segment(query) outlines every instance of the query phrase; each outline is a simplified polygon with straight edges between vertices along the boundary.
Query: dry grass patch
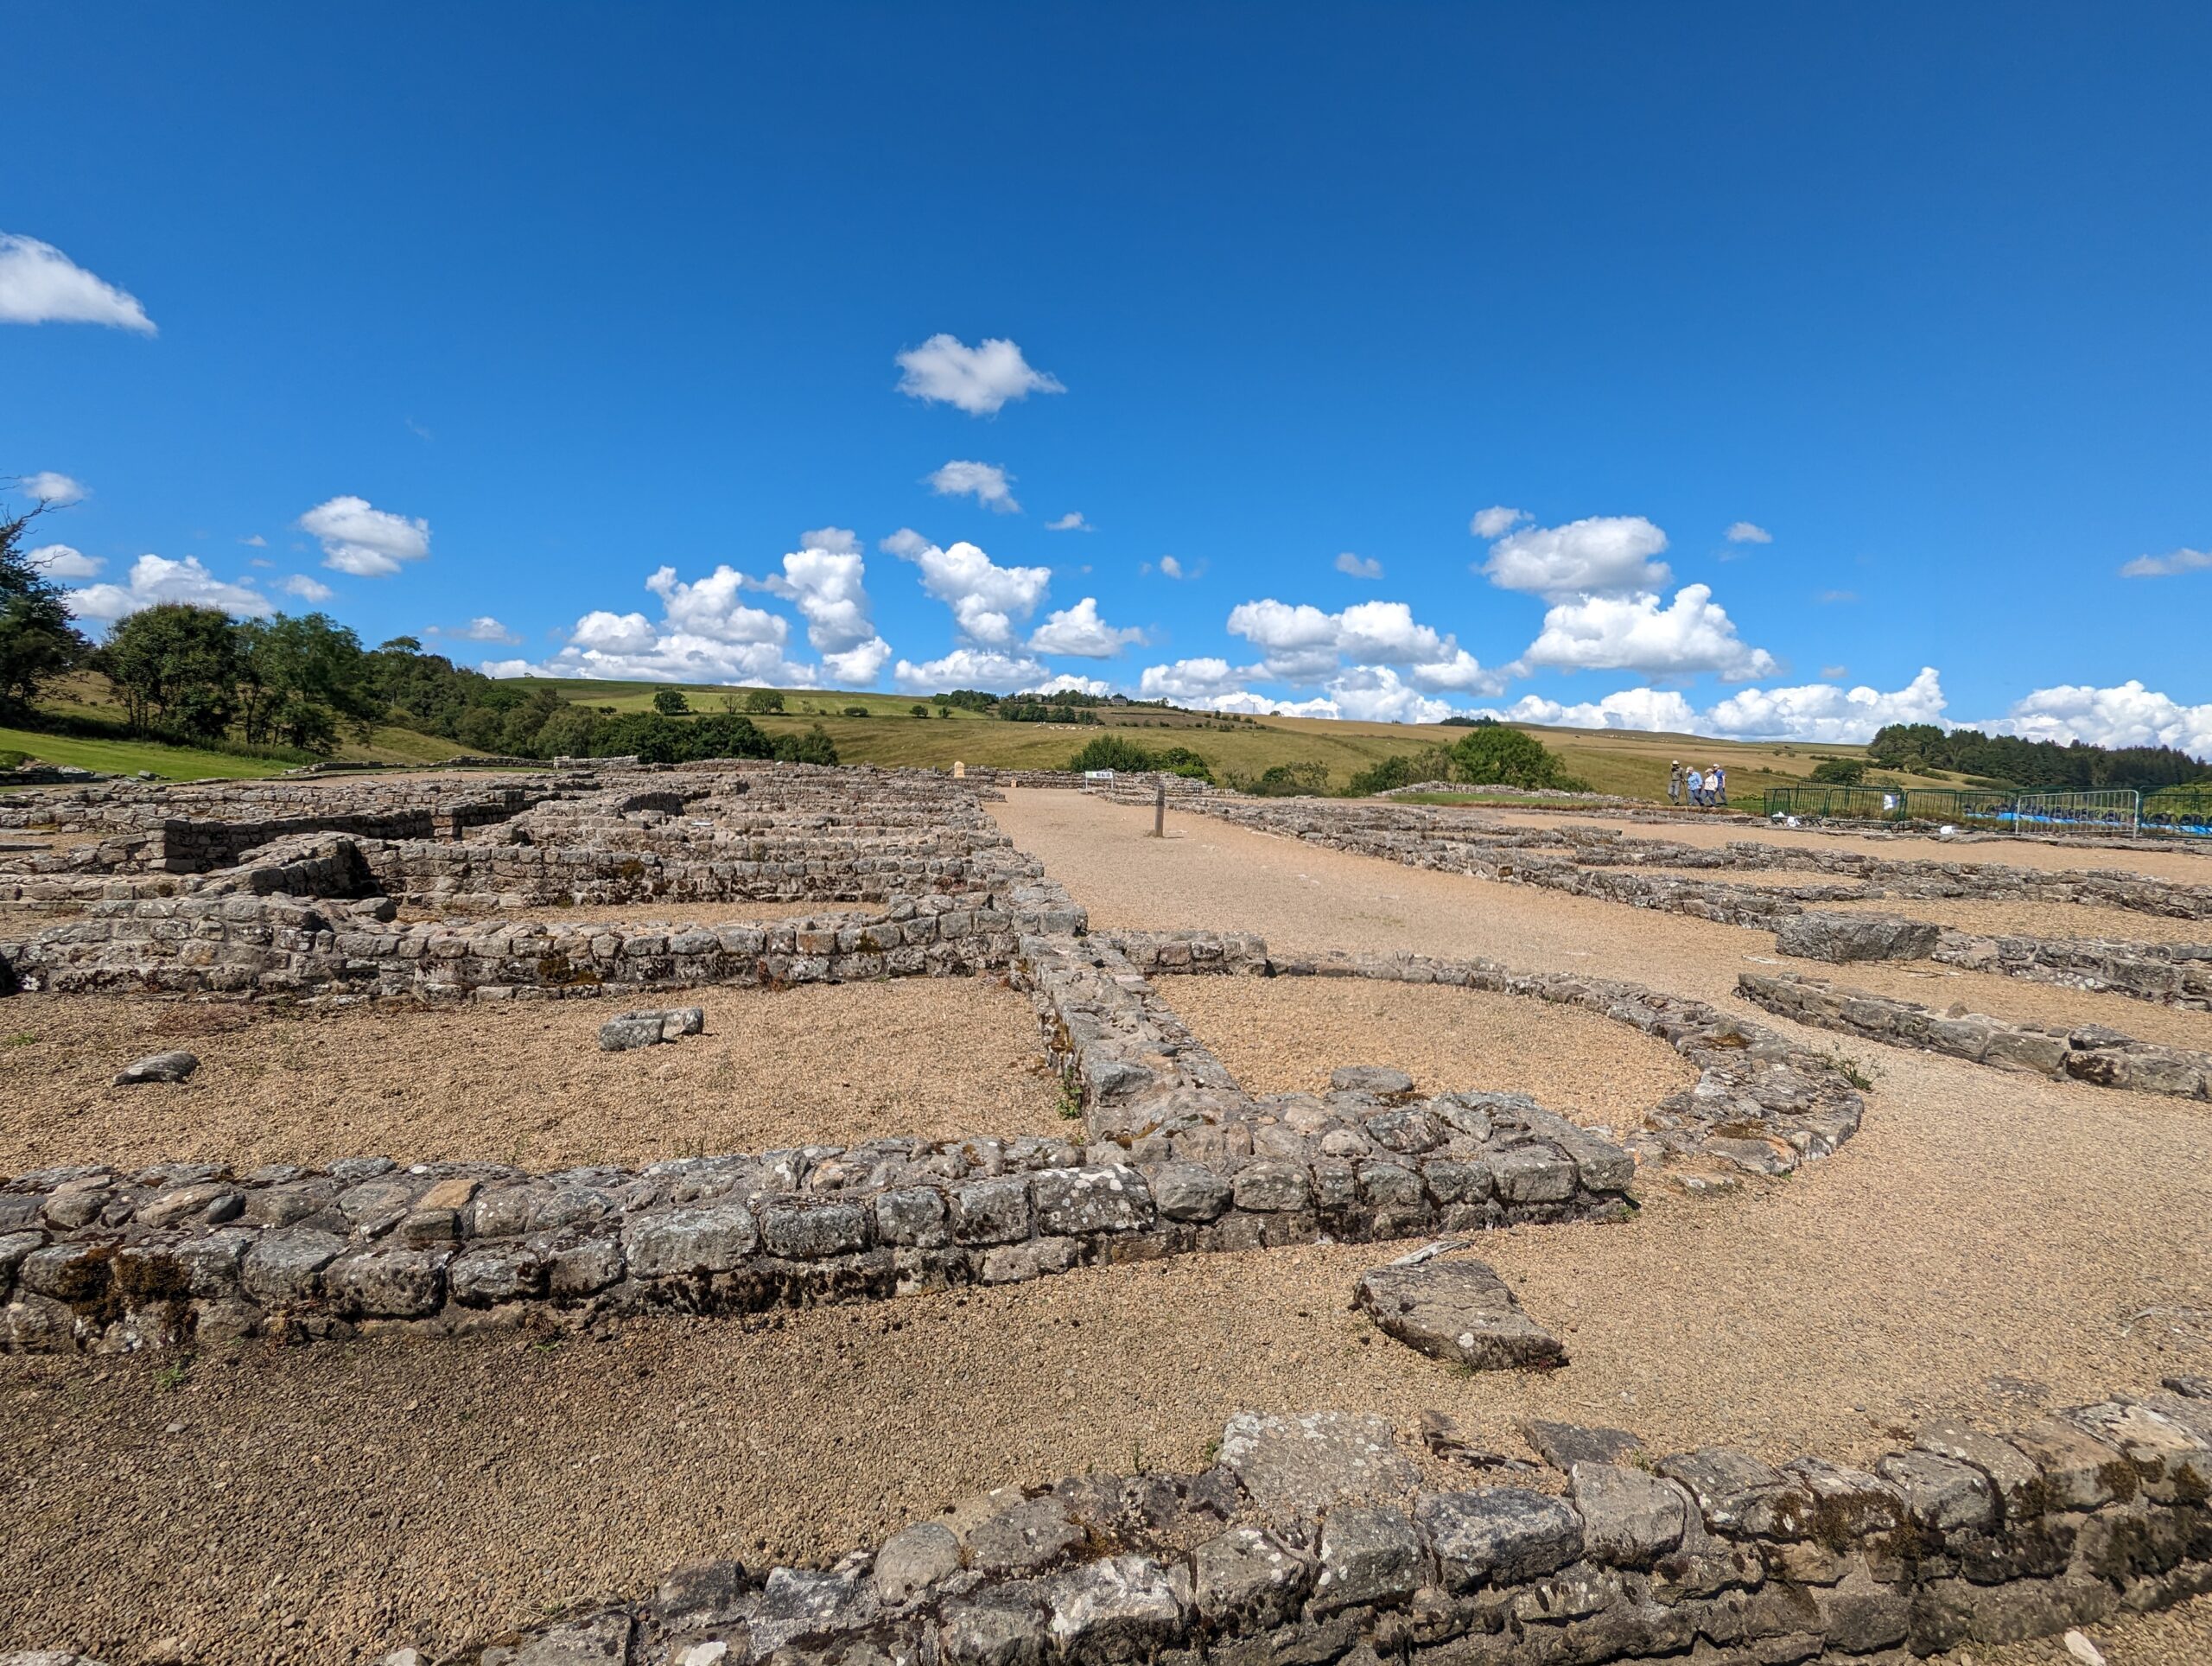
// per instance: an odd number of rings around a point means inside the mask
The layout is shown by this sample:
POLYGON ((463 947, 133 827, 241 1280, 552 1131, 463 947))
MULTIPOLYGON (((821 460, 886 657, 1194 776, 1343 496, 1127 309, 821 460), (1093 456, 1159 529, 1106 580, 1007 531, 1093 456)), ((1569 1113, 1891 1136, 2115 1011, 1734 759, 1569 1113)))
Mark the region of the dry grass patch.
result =
POLYGON ((265 1007, 87 996, 17 996, 0 1008, 0 1173, 99 1160, 130 1167, 165 1160, 320 1163, 346 1155, 509 1161, 534 1170, 589 1163, 645 1164, 660 1159, 901 1135, 1064 1133, 1055 1081, 1045 1071, 1027 1002, 988 980, 912 978, 865 985, 809 985, 783 992, 722 988, 593 1000, 427 1008, 414 1003, 288 1013, 265 1007), (707 1008, 707 1034, 674 1045, 608 1055, 596 1046, 598 1024, 630 1007, 696 1003, 707 1008), (178 1046, 199 1053, 203 1065, 188 1084, 114 1088, 111 1078, 131 1058, 178 1046))
POLYGON ((1162 981, 1163 991, 1174 1009, 1251 1092, 1325 1091, 1335 1068, 1351 1064, 1388 1065, 1408 1071, 1423 1094, 1465 1090, 1528 1092, 1547 1107, 1580 1122, 1624 1129, 1640 1126, 1643 1111, 1696 1079, 1696 1070, 1668 1044, 1601 1015, 1531 999, 1444 986, 1342 979, 1190 976, 1162 981))

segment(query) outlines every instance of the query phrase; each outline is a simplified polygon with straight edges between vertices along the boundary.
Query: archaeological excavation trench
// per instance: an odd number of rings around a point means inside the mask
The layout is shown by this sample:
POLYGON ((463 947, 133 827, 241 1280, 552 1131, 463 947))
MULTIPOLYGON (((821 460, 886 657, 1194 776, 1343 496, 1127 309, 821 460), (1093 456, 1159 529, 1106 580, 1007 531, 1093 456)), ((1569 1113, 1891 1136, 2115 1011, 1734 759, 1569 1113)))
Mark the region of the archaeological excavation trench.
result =
POLYGON ((1179 797, 1166 841, 1109 794, 905 772, 702 766, 511 777, 24 793, 3 811, 41 852, 0 879, 26 930, 3 944, 12 1040, 0 1065, 0 1396, 36 1531, 0 1566, 1 1644, 124 1660, 174 1642, 197 1658, 569 1660, 1343 1658, 1363 1650, 1446 1660, 1878 1657, 2028 1636, 2185 1600, 2212 1580, 2212 1402, 2201 1401, 2212 1281, 2178 1223, 2202 1218, 2212 1133, 2201 1093, 1993 1063, 1822 1022, 1806 999, 1747 1003, 1736 980, 1751 959, 2135 1011, 2170 1048, 2205 1022, 2187 940, 1979 936, 1911 914, 1920 898, 2195 921, 2212 893, 2172 876, 1745 851, 1487 823, 1444 811, 1179 797), (1363 1274, 1435 1240, 1459 1288, 1478 1256, 1556 1346, 1498 1373, 1417 1353, 1351 1305, 1363 1274), (606 1052, 607 1019, 697 1005, 704 1030, 606 1052), (118 1084, 135 1059, 183 1051, 181 1080, 118 1084), (92 1524, 118 1507, 151 1529, 119 1553, 92 1524), (276 1530, 276 1500, 307 1500, 308 1542, 276 1530), (1851 893, 1759 889, 1771 870, 1851 893))

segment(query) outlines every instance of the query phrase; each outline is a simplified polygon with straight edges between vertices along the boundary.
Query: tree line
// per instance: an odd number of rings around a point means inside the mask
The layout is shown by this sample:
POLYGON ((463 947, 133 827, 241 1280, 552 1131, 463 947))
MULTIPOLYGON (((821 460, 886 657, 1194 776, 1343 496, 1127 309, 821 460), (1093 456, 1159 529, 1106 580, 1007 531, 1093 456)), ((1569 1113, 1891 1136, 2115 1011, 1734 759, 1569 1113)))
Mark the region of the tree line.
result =
POLYGON ((1869 757, 1877 766, 1921 774, 1941 769, 1967 776, 1976 785, 2048 792, 2133 789, 2144 791, 2212 779, 2212 766, 2171 747, 2103 747, 2077 741, 2066 744, 1987 734, 1970 728, 1944 729, 1932 723, 1885 726, 1866 746, 1869 757))

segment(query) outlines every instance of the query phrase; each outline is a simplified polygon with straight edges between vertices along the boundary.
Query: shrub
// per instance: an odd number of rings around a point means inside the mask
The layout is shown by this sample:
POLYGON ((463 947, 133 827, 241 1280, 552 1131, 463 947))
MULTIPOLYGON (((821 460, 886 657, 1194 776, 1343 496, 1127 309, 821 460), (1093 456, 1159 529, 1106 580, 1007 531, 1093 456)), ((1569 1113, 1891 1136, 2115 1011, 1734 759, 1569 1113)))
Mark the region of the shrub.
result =
POLYGON ((1325 765, 1311 761, 1272 765, 1255 778, 1230 774, 1228 783, 1236 790, 1258 796, 1313 796, 1327 792, 1327 769, 1325 765))
POLYGON ((1211 767, 1201 755, 1186 747, 1178 746, 1167 748, 1154 755, 1154 766, 1159 770, 1181 777, 1212 783, 1214 779, 1211 767))
POLYGON ((774 745, 774 756, 780 761, 831 766, 838 764, 840 760, 833 741, 821 724, 817 722, 803 733, 791 733, 777 737, 774 745))
POLYGON ((911 707, 910 714, 913 718, 927 719, 931 715, 931 708, 927 703, 917 703, 911 707))
POLYGON ((1867 766, 1863 761, 1840 758, 1827 758, 1817 762, 1810 772, 1809 780, 1817 784, 1856 786, 1861 785, 1866 778, 1867 766))
POLYGON ((1443 747, 1432 747, 1411 756, 1395 754, 1351 778, 1349 792, 1355 796, 1365 796, 1426 782, 1451 779, 1452 763, 1451 756, 1443 747))
POLYGON ((1559 757, 1534 737, 1520 730, 1493 723, 1473 728, 1449 751, 1454 779, 1471 785, 1501 785, 1529 789, 1588 791, 1588 784, 1567 773, 1559 757))
POLYGON ((847 717, 865 717, 870 715, 867 707, 857 705, 849 705, 842 709, 842 715, 847 717))
POLYGON ((1113 770, 1118 773, 1146 773, 1158 767, 1154 755, 1144 747, 1121 736, 1107 734, 1094 738, 1076 754, 1066 766, 1071 771, 1113 770))

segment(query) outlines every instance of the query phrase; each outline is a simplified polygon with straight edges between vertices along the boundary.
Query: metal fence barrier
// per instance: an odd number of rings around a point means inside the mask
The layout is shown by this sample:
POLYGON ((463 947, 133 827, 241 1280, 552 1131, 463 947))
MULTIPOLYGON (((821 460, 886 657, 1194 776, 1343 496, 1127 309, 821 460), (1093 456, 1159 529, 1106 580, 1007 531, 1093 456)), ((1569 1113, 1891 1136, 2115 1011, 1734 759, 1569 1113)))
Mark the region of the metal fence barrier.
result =
POLYGON ((1974 789, 1878 787, 1805 785, 1768 789, 1764 797, 1767 817, 1826 820, 1946 823, 1988 830, 2021 832, 2092 830, 2131 836, 2145 832, 2162 836, 2212 836, 2212 785, 2162 789, 2148 796, 2133 790, 2101 790, 2065 792, 2018 793, 1974 789))

